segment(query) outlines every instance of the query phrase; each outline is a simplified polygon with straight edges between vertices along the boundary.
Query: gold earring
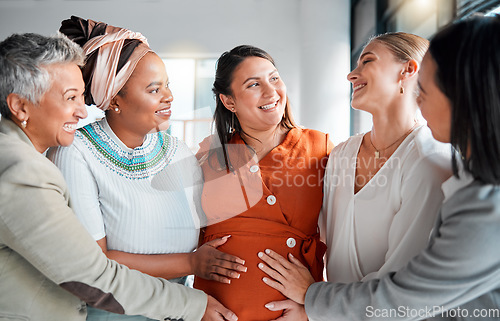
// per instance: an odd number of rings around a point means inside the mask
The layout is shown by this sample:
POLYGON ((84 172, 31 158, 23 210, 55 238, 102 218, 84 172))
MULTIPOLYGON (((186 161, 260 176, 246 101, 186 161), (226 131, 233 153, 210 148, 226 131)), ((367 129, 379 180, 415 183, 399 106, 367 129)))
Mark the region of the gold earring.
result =
POLYGON ((26 128, 27 126, 27 120, 23 120, 21 123, 22 128, 26 128))
POLYGON ((234 107, 231 109, 232 113, 231 124, 231 128, 230 133, 233 134, 235 132, 234 121, 235 110, 234 107))
POLYGON ((400 94, 404 94, 404 88, 402 85, 400 88, 400 94))

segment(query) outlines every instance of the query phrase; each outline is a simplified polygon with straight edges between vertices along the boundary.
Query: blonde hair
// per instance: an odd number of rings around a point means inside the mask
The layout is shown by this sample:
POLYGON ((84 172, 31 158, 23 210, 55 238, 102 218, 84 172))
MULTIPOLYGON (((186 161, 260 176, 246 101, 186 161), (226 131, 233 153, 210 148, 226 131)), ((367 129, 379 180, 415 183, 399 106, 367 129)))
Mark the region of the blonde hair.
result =
POLYGON ((413 59, 420 63, 428 48, 429 44, 429 40, 413 34, 402 32, 389 32, 371 38, 368 43, 378 42, 387 47, 393 54, 397 60, 403 63, 413 59))

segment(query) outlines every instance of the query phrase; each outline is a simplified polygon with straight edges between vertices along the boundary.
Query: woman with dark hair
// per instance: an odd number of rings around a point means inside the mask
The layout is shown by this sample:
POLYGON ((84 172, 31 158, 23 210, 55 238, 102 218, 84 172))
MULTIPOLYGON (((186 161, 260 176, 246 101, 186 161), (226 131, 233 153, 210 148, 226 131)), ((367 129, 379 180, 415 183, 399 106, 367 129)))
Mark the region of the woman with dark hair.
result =
POLYGON ((230 240, 220 247, 221 251, 235 255, 245 260, 248 271, 227 285, 195 277, 195 287, 205 291, 219 300, 238 315, 239 320, 269 320, 282 314, 265 309, 264 304, 270 301, 284 298, 279 292, 267 287, 260 281, 264 274, 257 268, 258 260, 256 254, 263 246, 270 247, 279 253, 285 254, 290 251, 304 263, 318 281, 322 280, 324 245, 319 239, 317 224, 322 201, 322 181, 325 163, 332 146, 327 134, 298 127, 293 120, 285 86, 270 55, 261 49, 244 45, 223 53, 218 61, 213 91, 216 99, 216 108, 214 117, 218 138, 214 134, 202 142, 197 156, 201 162, 205 180, 202 196, 202 205, 208 221, 202 243, 210 242, 225 235, 231 234, 230 240))
MULTIPOLYGON (((451 24, 435 35, 423 60, 419 80, 419 106, 435 139, 444 142, 450 142, 457 154, 453 161, 454 176, 443 184, 445 198, 427 248, 400 270, 363 283, 340 284, 330 283, 315 283, 297 260, 288 261, 272 251, 262 257, 274 270, 266 269, 279 283, 272 281, 267 283, 298 303, 304 303, 308 318, 316 320, 366 320, 375 317, 389 318, 396 317, 400 320, 434 319, 451 320, 476 320, 480 318, 497 321, 500 317, 500 257, 498 248, 500 243, 500 92, 500 16, 488 17, 478 16, 451 24)), ((273 302, 267 306, 272 309, 282 309, 283 302, 273 302)))
MULTIPOLYGON (((194 251, 199 241, 199 228, 204 219, 200 206, 200 196, 202 184, 202 174, 196 158, 182 141, 166 133, 171 113, 170 109, 173 97, 168 85, 169 81, 162 59, 150 49, 145 36, 129 30, 75 17, 62 22, 61 31, 82 47, 87 57, 83 70, 85 85, 85 96, 87 104, 94 104, 105 112, 105 118, 85 126, 77 131, 72 145, 49 150, 48 156, 61 170, 68 184, 75 213, 108 257, 129 267, 151 275, 168 279, 172 282, 188 285, 187 276, 193 274, 203 278, 222 280, 236 276, 238 270, 243 268, 241 259, 216 250, 217 246, 224 243, 228 238, 218 238, 194 251)), ((88 320, 143 320, 142 317, 128 317, 88 308, 88 320)))

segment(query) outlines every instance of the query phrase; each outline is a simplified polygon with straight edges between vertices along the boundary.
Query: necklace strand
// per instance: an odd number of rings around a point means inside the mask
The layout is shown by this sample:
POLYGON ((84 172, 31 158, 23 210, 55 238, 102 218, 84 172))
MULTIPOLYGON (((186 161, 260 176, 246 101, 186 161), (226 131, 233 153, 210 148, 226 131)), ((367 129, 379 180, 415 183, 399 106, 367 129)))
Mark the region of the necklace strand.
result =
POLYGON ((406 137, 409 133, 413 131, 413 130, 418 124, 418 122, 414 122, 416 123, 411 128, 395 141, 388 146, 384 148, 380 149, 377 149, 374 145, 371 139, 371 132, 369 138, 371 146, 375 149, 374 156, 375 154, 375 158, 377 161, 380 157, 380 152, 386 150, 394 145, 404 137, 406 137))

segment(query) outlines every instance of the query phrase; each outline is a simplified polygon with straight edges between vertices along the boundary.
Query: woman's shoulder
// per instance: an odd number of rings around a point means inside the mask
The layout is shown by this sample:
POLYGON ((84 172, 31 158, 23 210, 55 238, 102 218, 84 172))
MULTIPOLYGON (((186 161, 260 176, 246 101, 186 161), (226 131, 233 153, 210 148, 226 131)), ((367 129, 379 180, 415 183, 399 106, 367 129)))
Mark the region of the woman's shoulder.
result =
POLYGON ((294 135, 299 135, 304 138, 307 138, 313 140, 320 139, 324 139, 329 137, 329 134, 315 129, 306 128, 302 127, 295 127, 290 130, 290 132, 294 135))
POLYGON ((49 182, 55 186, 65 186, 64 179, 58 168, 42 154, 38 152, 31 146, 19 140, 6 140, 0 139, 0 148, 2 151, 0 158, 0 176, 2 176, 0 182, 8 184, 31 186, 49 186, 45 183, 49 182))
POLYGON ((432 132, 430 130, 426 125, 423 125, 417 129, 414 134, 414 139, 416 150, 422 156, 434 154, 436 153, 441 154, 447 154, 451 157, 451 145, 447 143, 443 143, 438 141, 432 136, 432 132))
POLYGON ((360 133, 352 136, 348 138, 344 141, 338 144, 333 150, 331 154, 332 156, 330 157, 340 156, 344 156, 353 154, 353 153, 357 155, 357 151, 358 151, 364 135, 366 134, 364 133, 360 133))
POLYGON ((471 177, 464 177, 456 178, 455 176, 449 179, 454 180, 453 185, 454 183, 453 193, 443 202, 443 211, 447 213, 460 213, 460 209, 464 209, 464 212, 473 212, 477 215, 484 214, 488 215, 493 214, 500 219, 500 190, 499 186, 491 184, 486 184, 480 181, 472 179, 471 177))
POLYGON ((436 167, 436 166, 444 169, 449 170, 451 166, 451 156, 452 150, 450 144, 441 143, 434 139, 430 130, 427 126, 424 125, 416 129, 414 133, 412 133, 412 138, 403 152, 403 158, 407 160, 411 164, 421 163, 418 165, 429 167, 429 166, 436 167))
POLYGON ((329 154, 333 147, 333 144, 330 139, 330 134, 322 132, 318 130, 305 128, 301 127, 295 127, 290 130, 288 134, 292 136, 291 138, 287 138, 285 141, 292 142, 292 145, 296 145, 296 144, 304 146, 305 145, 309 146, 314 149, 318 149, 322 153, 326 151, 326 154, 329 154))
POLYGON ((163 141, 163 145, 167 148, 171 148, 175 149, 173 151, 174 155, 179 155, 182 157, 190 156, 194 156, 192 149, 180 138, 176 136, 174 136, 166 132, 161 132, 160 135, 162 135, 163 141))
POLYGON ((211 148, 212 149, 215 148, 215 143, 219 143, 220 146, 220 141, 217 136, 216 134, 211 134, 203 139, 198 145, 198 149, 195 154, 197 159, 200 161, 207 158, 211 148))

